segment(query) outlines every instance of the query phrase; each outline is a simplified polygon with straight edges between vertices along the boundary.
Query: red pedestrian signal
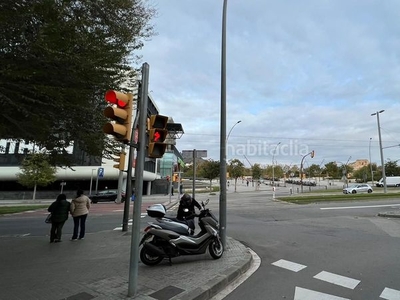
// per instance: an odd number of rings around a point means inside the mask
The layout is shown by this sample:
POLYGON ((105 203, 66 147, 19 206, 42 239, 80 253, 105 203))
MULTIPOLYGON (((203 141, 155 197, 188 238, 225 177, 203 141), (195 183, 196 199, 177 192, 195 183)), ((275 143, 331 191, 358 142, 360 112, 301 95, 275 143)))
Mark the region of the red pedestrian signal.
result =
POLYGON ((168 121, 168 117, 160 115, 151 115, 148 121, 148 157, 153 158, 158 158, 162 157, 166 150, 167 144, 164 142, 167 136, 168 132, 166 126, 168 121))

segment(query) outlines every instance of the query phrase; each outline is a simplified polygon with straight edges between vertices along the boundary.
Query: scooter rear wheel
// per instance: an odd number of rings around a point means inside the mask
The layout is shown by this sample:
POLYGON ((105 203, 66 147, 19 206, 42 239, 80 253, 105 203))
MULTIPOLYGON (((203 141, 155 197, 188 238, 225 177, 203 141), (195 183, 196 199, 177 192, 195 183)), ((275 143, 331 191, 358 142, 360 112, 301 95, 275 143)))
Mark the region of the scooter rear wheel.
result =
POLYGON ((163 259, 163 257, 161 256, 157 256, 151 253, 145 248, 143 247, 140 252, 140 258, 141 260, 145 265, 152 266, 159 264, 163 259))
POLYGON ((219 237, 217 238, 215 238, 209 245, 209 252, 211 256, 215 259, 218 259, 222 257, 224 250, 222 243, 219 237))

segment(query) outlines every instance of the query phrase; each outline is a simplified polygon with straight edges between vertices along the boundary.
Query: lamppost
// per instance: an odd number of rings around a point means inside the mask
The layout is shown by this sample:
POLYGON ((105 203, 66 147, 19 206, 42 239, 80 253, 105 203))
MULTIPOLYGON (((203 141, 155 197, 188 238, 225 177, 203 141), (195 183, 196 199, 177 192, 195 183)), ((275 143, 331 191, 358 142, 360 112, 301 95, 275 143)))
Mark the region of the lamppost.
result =
POLYGON ((300 168, 300 177, 301 189, 301 193, 303 193, 303 164, 305 157, 309 155, 310 155, 312 159, 313 158, 315 153, 313 149, 312 151, 303 156, 301 161, 300 168))
POLYGON ((228 140, 231 133, 234 128, 237 124, 241 123, 241 120, 238 120, 231 128, 226 138, 226 144, 228 144, 228 140))
POLYGON ((220 134, 220 191, 219 214, 219 219, 220 227, 219 232, 223 248, 226 248, 226 225, 227 203, 227 194, 226 187, 227 183, 226 176, 227 171, 226 152, 226 84, 226 20, 227 4, 227 0, 224 0, 223 4, 222 23, 222 31, 221 54, 221 101, 220 134))
POLYGON ((379 114, 385 111, 383 110, 370 114, 372 116, 376 115, 377 117, 378 132, 379 138, 380 154, 381 158, 382 170, 382 175, 384 187, 384 193, 387 193, 386 179, 385 168, 383 153, 382 143, 380 125, 379 114))
POLYGON ((273 152, 272 161, 272 184, 273 188, 275 186, 274 181, 274 158, 277 148, 281 143, 282 142, 278 142, 278 143, 275 147, 273 152))
POLYGON ((369 153, 370 169, 372 181, 372 185, 374 185, 373 174, 372 164, 371 157, 371 146, 372 136, 369 141, 369 153))

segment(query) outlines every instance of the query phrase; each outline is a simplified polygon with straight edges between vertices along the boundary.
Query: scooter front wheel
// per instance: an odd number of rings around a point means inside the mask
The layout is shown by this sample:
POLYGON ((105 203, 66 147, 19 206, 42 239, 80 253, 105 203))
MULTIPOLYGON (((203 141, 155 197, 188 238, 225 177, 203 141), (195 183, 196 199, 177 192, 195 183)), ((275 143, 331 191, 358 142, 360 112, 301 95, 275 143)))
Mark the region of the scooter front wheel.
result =
POLYGON ((143 246, 140 252, 140 258, 141 260, 145 265, 152 266, 159 264, 163 259, 163 257, 162 256, 158 256, 151 253, 144 247, 143 246))
POLYGON ((211 256, 215 259, 220 259, 218 258, 222 257, 224 250, 222 243, 219 237, 216 237, 209 245, 209 252, 211 256))

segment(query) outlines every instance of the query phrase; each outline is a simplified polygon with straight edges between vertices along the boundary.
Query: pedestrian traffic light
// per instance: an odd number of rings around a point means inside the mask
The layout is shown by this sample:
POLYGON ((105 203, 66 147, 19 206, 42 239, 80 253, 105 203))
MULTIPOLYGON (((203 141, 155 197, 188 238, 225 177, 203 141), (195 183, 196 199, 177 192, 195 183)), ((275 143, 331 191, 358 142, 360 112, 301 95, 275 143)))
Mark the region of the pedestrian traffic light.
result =
POLYGON ((119 169, 121 171, 123 171, 125 168, 125 163, 126 153, 122 151, 121 153, 120 151, 119 157, 114 158, 113 160, 116 162, 118 162, 118 164, 114 164, 113 167, 119 169))
POLYGON ((126 144, 129 143, 131 136, 132 119, 133 103, 133 95, 129 93, 123 93, 111 90, 110 90, 105 93, 105 100, 111 105, 105 108, 104 112, 104 116, 113 120, 103 126, 103 132, 107 134, 113 135, 115 139, 122 142, 126 144))
POLYGON ((313 149, 311 152, 311 156, 310 154, 311 158, 314 158, 315 153, 313 149))
POLYGON ((164 142, 168 133, 168 131, 166 128, 168 120, 168 116, 156 115, 151 115, 148 121, 148 158, 158 158, 162 157, 166 150, 167 144, 164 142))

